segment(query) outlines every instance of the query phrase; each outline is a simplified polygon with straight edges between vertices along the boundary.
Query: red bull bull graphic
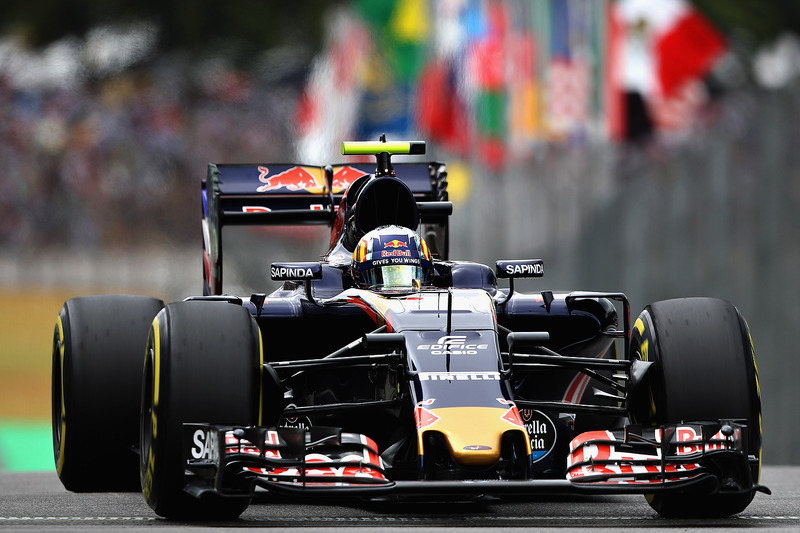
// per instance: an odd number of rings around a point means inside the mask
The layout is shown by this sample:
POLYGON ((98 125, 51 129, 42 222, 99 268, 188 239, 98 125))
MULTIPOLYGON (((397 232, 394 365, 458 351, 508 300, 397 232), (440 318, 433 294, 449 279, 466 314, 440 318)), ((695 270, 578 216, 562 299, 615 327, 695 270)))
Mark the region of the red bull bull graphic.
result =
POLYGON ((321 193, 325 191, 324 180, 321 175, 322 170, 318 168, 302 167, 298 166, 290 168, 282 172, 270 176, 270 168, 265 166, 258 166, 259 181, 264 184, 256 188, 257 192, 270 192, 274 191, 293 192, 306 191, 312 193, 321 193), (314 175, 319 173, 319 177, 314 175))
MULTIPOLYGON (((307 192, 317 194, 327 193, 326 182, 323 167, 295 166, 284 170, 285 167, 280 167, 276 171, 267 166, 258 166, 259 180, 263 184, 256 189, 257 192, 307 192)), ((334 167, 332 183, 332 194, 338 194, 344 192, 349 185, 367 172, 351 166, 334 167)))
POLYGON ((407 242, 401 241, 397 239, 394 239, 394 240, 384 243, 384 246, 394 248, 406 247, 407 249, 408 245, 407 242))
POLYGON ((365 172, 351 166, 345 166, 341 167, 335 167, 332 183, 332 192, 335 194, 342 192, 354 181, 365 174, 365 172))

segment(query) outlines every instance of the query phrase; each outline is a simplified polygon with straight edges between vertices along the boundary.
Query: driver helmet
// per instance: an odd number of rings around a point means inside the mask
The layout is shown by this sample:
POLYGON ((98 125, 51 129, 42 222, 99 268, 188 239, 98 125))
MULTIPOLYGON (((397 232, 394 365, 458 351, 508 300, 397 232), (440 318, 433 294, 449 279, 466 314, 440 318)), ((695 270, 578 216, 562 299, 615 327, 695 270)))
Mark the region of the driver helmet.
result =
POLYGON ((365 234, 358 243, 354 251, 352 265, 353 279, 358 287, 392 291, 413 290, 415 279, 421 284, 426 283, 432 268, 431 256, 426 243, 415 231, 397 225, 389 225, 380 227, 365 234))

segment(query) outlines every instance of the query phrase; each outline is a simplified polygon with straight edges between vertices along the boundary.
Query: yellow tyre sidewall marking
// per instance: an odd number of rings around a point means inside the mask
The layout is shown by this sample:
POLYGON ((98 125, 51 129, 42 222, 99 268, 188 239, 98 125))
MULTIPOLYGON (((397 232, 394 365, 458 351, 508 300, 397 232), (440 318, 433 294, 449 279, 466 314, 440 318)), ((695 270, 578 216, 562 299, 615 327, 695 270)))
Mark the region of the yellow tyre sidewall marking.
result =
POLYGON ((763 438, 762 415, 760 406, 761 404, 761 395, 759 378, 754 345, 751 333, 746 323, 745 325, 750 344, 752 362, 753 364, 756 389, 759 405, 758 415, 759 433, 761 437, 759 440, 758 461, 758 473, 756 481, 757 483, 759 480, 762 467, 762 455, 763 446, 762 442, 763 438))
POLYGON ((158 318, 156 317, 153 322, 154 348, 154 370, 153 403, 152 424, 153 438, 157 438, 157 422, 156 409, 159 404, 160 372, 160 331, 158 318))
MULTIPOLYGON (((642 361, 649 362, 649 339, 644 338, 645 328, 644 324, 641 318, 637 318, 635 322, 634 327, 638 332, 641 339, 640 344, 642 361)), ((648 386, 648 392, 650 405, 649 408, 649 415, 655 419, 656 413, 656 408, 652 386, 648 386)))
MULTIPOLYGON (((160 369, 160 336, 159 319, 157 315, 152 324, 153 346, 153 372, 154 376, 153 391, 153 404, 151 420, 152 426, 152 441, 155 441, 157 436, 157 408, 159 401, 160 369)), ((145 499, 150 499, 155 466, 154 446, 154 442, 151 442, 148 451, 147 464, 145 478, 142 485, 142 491, 145 499)), ((145 355, 149 358, 149 353, 145 355)), ((144 379, 148 379, 146 375, 144 379)))
POLYGON ((63 323, 60 314, 56 322, 58 331, 59 345, 60 385, 60 390, 61 426, 59 448, 59 455, 56 467, 58 476, 60 476, 64 467, 65 455, 66 416, 65 401, 64 373, 65 351, 65 340, 63 323))

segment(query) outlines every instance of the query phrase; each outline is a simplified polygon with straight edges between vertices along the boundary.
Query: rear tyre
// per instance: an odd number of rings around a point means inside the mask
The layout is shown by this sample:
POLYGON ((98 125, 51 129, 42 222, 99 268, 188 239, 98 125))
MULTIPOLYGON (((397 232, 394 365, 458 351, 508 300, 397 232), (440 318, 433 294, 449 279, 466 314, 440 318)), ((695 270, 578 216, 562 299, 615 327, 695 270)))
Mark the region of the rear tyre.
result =
POLYGON ((167 305, 153 321, 147 345, 142 388, 140 473, 142 490, 148 503, 158 515, 170 518, 216 520, 237 518, 247 507, 251 499, 249 492, 228 496, 213 493, 197 498, 185 492, 184 469, 182 451, 182 423, 193 422, 232 425, 258 425, 262 359, 260 334, 257 324, 244 307, 224 302, 188 301, 167 305))
MULTIPOLYGON (((761 404, 755 355, 749 331, 744 318, 732 304, 723 300, 707 298, 689 298, 657 302, 645 308, 636 322, 632 332, 631 347, 632 357, 654 362, 642 384, 631 396, 630 409, 633 422, 656 425, 719 419, 745 419, 748 427, 748 452, 759 460, 751 469, 752 480, 757 483, 760 473, 761 443, 761 404)), ((661 515, 669 517, 719 517, 740 513, 752 501, 753 493, 740 494, 720 492, 712 495, 658 493, 647 496, 648 504, 661 515)))
POLYGON ((138 463, 135 451, 138 441, 142 361, 149 328, 153 318, 164 305, 161 300, 144 296, 124 295, 100 295, 75 298, 66 301, 58 316, 54 333, 52 357, 52 418, 54 458, 58 475, 67 490, 82 492, 139 490, 138 463))

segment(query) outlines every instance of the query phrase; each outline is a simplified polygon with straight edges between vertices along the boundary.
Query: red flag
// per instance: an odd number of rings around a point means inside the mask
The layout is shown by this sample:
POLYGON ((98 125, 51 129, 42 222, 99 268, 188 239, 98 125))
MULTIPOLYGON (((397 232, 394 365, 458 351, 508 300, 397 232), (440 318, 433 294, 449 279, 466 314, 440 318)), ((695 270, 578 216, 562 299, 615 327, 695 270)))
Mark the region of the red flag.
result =
POLYGON ((626 117, 625 96, 623 84, 623 56, 624 24, 613 4, 607 4, 606 20, 607 28, 606 61, 604 74, 605 80, 604 103, 605 107, 606 131, 611 139, 617 141, 624 139, 626 135, 626 117))
POLYGON ((725 51, 727 47, 725 39, 697 9, 684 0, 621 0, 615 5, 617 13, 629 31, 631 27, 643 27, 645 32, 649 35, 655 78, 663 95, 668 97, 680 89, 683 84, 706 75, 710 70, 715 62, 725 51))
MULTIPOLYGON (((645 132, 655 124, 657 130, 688 131, 699 116, 697 112, 708 98, 702 88, 702 80, 711 70, 715 62, 725 53, 727 46, 725 39, 699 11, 685 0, 620 0, 614 3, 609 25, 609 41, 610 66, 613 70, 615 26, 617 17, 622 24, 622 33, 625 44, 621 65, 623 88, 628 94, 627 107, 639 101, 640 121, 633 120, 637 117, 630 106, 626 110, 629 139, 631 126, 637 126, 633 131, 645 132)), ((607 104, 612 132, 616 131, 614 118, 623 115, 613 113, 615 100, 608 100, 607 104)), ((610 85, 608 95, 613 96, 610 85)))
POLYGON ((469 140, 468 121, 464 107, 459 97, 451 64, 447 60, 441 59, 432 62, 425 67, 422 73, 418 84, 417 111, 417 124, 421 132, 433 140, 439 141, 446 147, 459 153, 463 153, 467 150, 469 140))
POLYGON ((707 20, 698 10, 682 2, 684 8, 678 12, 676 17, 659 37, 656 43, 657 73, 664 96, 669 97, 680 91, 687 82, 705 75, 709 72, 714 63, 726 50, 726 43, 724 38, 707 20))

